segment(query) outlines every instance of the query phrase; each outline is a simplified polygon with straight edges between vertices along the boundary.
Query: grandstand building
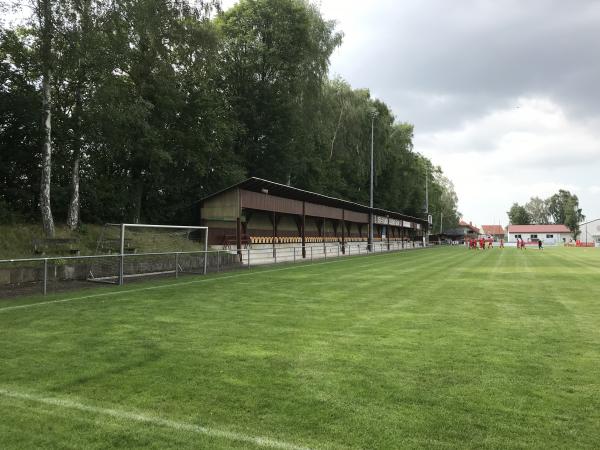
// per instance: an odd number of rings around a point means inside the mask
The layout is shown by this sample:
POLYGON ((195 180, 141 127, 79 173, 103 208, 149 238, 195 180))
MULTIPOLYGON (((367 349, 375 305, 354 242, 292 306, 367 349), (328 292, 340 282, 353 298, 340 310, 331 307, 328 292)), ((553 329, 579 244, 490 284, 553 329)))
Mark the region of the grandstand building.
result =
POLYGON ((304 246, 316 243, 340 243, 343 249, 347 242, 368 241, 369 214, 373 214, 374 232, 374 242, 407 241, 422 241, 427 231, 427 220, 410 216, 397 212, 374 208, 349 201, 335 198, 262 179, 253 177, 199 200, 201 225, 209 227, 209 245, 241 249, 251 244, 296 244, 304 246))
POLYGON ((539 225, 534 224, 532 225, 509 225, 507 229, 508 233, 508 243, 515 243, 519 238, 527 242, 537 242, 541 240, 544 244, 561 244, 570 242, 573 239, 569 228, 564 225, 558 224, 549 224, 539 225))

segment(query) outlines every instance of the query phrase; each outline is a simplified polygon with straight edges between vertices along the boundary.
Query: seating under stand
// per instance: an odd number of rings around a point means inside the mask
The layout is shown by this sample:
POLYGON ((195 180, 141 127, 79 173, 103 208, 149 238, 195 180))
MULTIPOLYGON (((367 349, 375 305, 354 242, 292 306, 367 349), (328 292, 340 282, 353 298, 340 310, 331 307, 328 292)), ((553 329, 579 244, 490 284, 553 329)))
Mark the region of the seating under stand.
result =
MULTIPOLYGON (((249 236, 246 238, 242 239, 242 245, 246 246, 250 244, 301 244, 302 240, 301 237, 287 236, 281 236, 277 237, 269 236, 249 236)), ((305 239, 306 243, 312 244, 321 243, 342 243, 341 237, 331 236, 320 237, 316 236, 307 236, 305 239)), ((345 237, 344 241, 347 243, 360 242, 368 242, 368 237, 345 237)), ((235 245, 235 236, 231 237, 229 236, 224 242, 225 246, 235 245)), ((387 242, 388 238, 374 237, 373 242, 387 242)), ((394 242, 398 242, 404 240, 401 238, 389 238, 389 241, 394 242)))

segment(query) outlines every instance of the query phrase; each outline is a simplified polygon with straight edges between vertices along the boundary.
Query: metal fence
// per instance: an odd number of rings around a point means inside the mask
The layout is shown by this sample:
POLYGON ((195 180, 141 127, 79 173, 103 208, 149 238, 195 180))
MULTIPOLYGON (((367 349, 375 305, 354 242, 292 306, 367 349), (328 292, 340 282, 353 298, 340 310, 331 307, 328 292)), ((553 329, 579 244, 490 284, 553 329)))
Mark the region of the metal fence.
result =
POLYGON ((178 277, 190 275, 200 275, 235 270, 241 270, 260 265, 283 263, 296 263, 392 251, 399 251, 422 247, 420 242, 393 242, 373 242, 373 252, 369 252, 367 243, 328 244, 313 244, 309 246, 276 246, 250 247, 240 250, 217 250, 209 251, 98 255, 0 260, 0 298, 61 292, 105 285, 127 284, 156 277, 178 277))

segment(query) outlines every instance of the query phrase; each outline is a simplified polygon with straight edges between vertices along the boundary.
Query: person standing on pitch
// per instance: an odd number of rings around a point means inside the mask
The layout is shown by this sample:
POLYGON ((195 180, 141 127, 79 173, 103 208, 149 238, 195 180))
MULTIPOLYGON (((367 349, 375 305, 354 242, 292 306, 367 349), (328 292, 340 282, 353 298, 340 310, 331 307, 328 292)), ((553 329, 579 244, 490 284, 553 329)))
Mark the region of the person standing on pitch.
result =
POLYGON ((538 248, 539 250, 543 250, 543 244, 541 240, 538 240, 538 248))

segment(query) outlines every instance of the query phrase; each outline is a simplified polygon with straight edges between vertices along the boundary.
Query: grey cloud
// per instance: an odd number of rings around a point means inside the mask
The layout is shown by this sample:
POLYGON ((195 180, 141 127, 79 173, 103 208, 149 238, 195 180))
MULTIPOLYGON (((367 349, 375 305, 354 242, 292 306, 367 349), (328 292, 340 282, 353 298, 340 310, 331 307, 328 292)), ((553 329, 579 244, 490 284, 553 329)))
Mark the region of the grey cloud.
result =
MULTIPOLYGON (((353 43, 351 53, 340 53, 332 68, 347 76, 353 85, 375 87, 402 117, 409 113, 421 124, 423 130, 445 126, 452 127, 471 116, 480 116, 490 110, 504 107, 519 96, 530 95, 549 96, 569 112, 582 116, 599 115, 600 91, 596 85, 600 77, 600 5, 598 1, 584 0, 573 2, 543 1, 480 1, 414 0, 407 2, 386 2, 382 5, 374 4, 363 25, 371 30, 359 44, 353 43), (449 98, 446 103, 418 101, 418 97, 410 98, 415 91, 449 98)), ((353 29, 344 29, 347 39, 351 39, 353 29)))

